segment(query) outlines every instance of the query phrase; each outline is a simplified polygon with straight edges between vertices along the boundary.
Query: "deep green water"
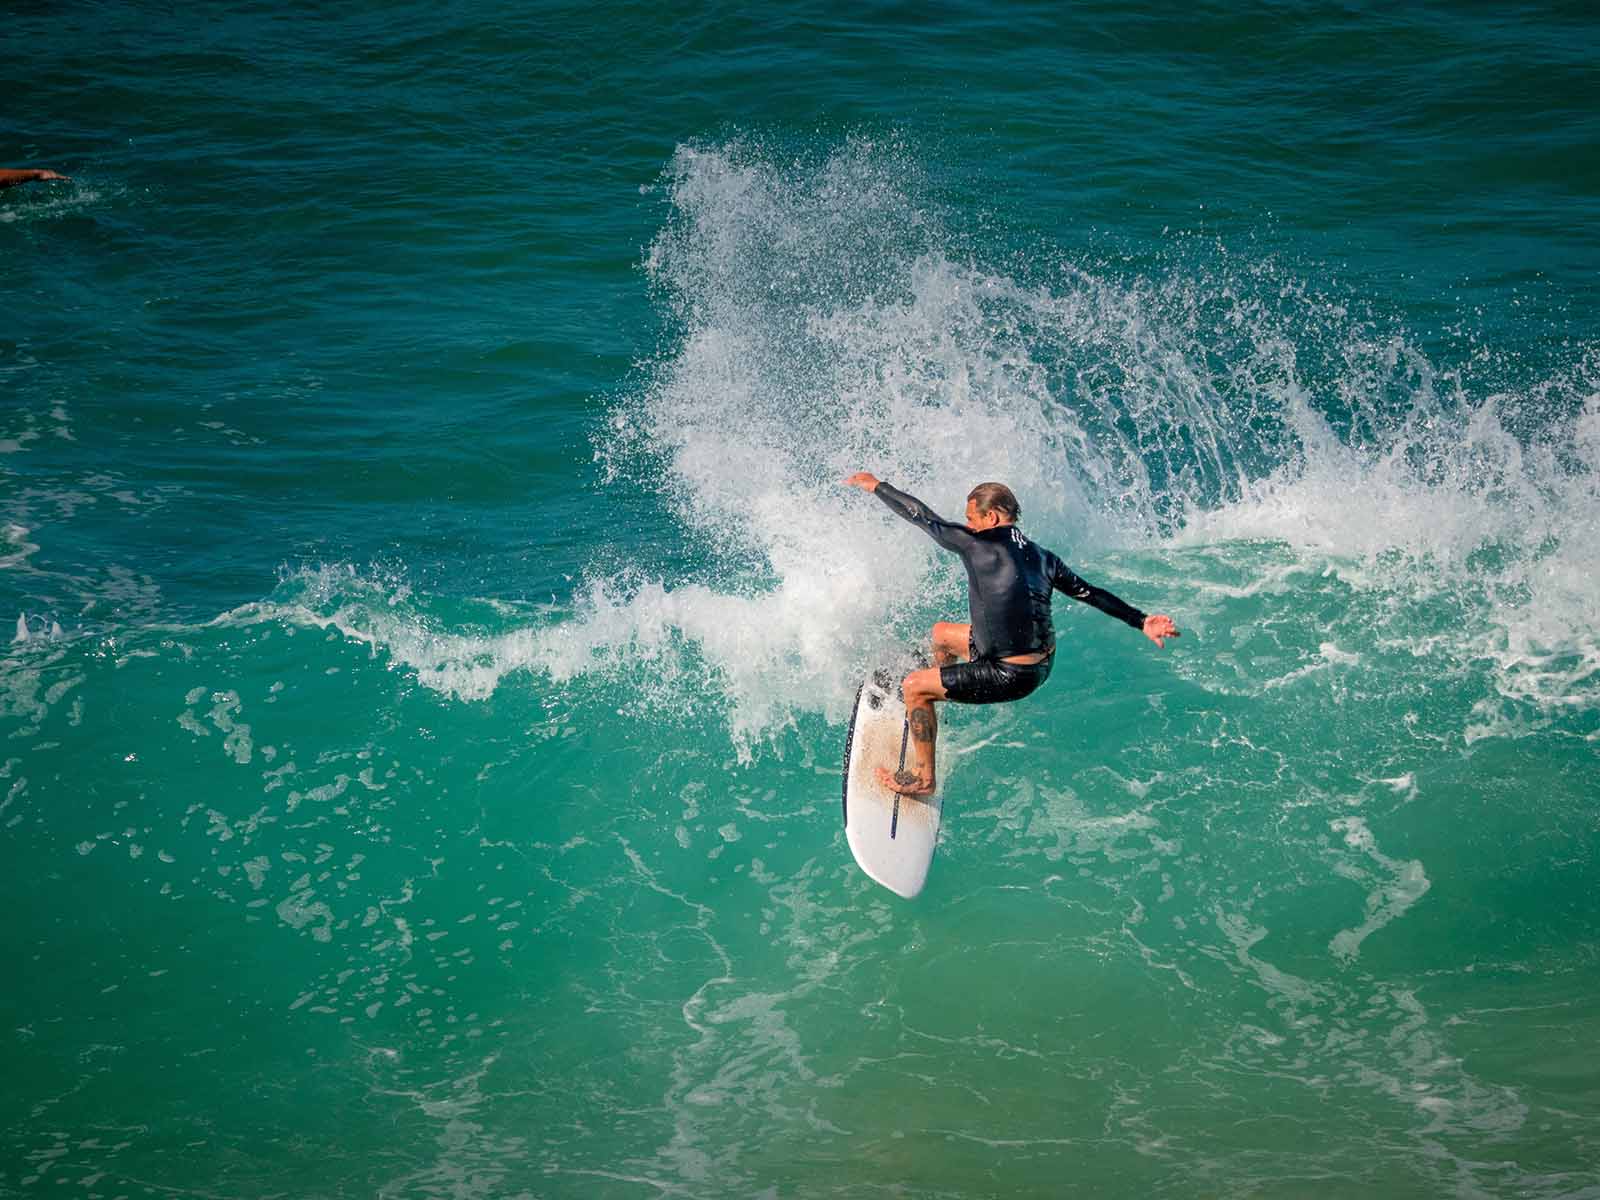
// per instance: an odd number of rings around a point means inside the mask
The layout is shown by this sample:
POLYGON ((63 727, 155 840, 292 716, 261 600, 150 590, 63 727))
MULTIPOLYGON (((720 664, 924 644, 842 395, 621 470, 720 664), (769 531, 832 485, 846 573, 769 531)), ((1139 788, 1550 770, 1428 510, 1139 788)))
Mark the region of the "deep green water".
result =
POLYGON ((52 165, 74 181, 0 192, 0 602, 1 1196, 456 1197, 1600 1197, 1600 599, 1600 25, 1584 5, 971 5, 754 8, 360 3, 325 6, 21 3, 9 11, 0 165, 52 165), (867 468, 954 514, 976 480, 1010 481, 1031 532, 1085 575, 1185 629, 1167 650, 1063 600, 1053 681, 1022 705, 946 714, 944 842, 923 897, 902 903, 853 867, 837 814, 844 716, 864 668, 963 606, 964 582, 924 539, 838 479, 867 468))

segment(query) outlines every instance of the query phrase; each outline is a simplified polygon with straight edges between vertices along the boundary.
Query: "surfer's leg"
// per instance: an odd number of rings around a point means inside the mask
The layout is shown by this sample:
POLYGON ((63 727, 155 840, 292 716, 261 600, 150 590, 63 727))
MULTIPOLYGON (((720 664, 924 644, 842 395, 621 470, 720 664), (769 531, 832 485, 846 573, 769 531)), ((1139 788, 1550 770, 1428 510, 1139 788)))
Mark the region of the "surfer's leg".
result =
POLYGON ((936 788, 935 747, 937 724, 934 702, 945 698, 946 693, 940 678, 940 669, 935 667, 912 672, 905 677, 902 686, 907 708, 907 718, 914 757, 909 769, 897 774, 880 767, 876 774, 883 786, 904 796, 929 796, 936 788))
POLYGON ((932 627, 931 639, 935 666, 946 666, 968 658, 971 633, 971 625, 940 621, 932 627))

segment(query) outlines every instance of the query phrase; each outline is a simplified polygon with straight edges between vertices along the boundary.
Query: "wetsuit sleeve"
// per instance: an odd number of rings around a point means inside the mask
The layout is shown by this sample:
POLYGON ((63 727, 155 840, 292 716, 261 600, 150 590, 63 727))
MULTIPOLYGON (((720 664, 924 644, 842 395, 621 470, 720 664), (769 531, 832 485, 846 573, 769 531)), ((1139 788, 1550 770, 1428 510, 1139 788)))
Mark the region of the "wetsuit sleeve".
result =
POLYGON ((918 499, 880 481, 873 493, 895 514, 924 530, 942 547, 960 553, 972 545, 975 539, 972 533, 965 525, 948 522, 934 513, 918 499))
POLYGON ((1054 554, 1048 556, 1048 567, 1052 587, 1073 599, 1087 604, 1142 631, 1146 614, 1123 601, 1111 593, 1086 582, 1072 571, 1054 554))

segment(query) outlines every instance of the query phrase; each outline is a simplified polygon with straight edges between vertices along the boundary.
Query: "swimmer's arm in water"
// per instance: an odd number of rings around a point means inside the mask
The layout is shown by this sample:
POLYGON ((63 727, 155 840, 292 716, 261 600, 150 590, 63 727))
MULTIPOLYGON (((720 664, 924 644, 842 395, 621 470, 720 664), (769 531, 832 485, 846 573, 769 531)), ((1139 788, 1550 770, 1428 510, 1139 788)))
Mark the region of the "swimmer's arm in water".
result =
POLYGON ((1159 647, 1164 648, 1164 640, 1181 636, 1172 619, 1164 614, 1146 614, 1123 601, 1111 593, 1086 582, 1052 554, 1048 565, 1052 587, 1073 599, 1087 604, 1138 629, 1159 647))
POLYGON ((960 553, 974 541, 972 531, 963 524, 949 522, 938 516, 922 502, 865 472, 859 472, 845 480, 846 485, 858 487, 875 495, 895 514, 924 530, 942 547, 960 553))
POLYGON ((0 188, 6 188, 34 181, 44 181, 69 180, 71 177, 46 169, 22 169, 0 168, 0 188))

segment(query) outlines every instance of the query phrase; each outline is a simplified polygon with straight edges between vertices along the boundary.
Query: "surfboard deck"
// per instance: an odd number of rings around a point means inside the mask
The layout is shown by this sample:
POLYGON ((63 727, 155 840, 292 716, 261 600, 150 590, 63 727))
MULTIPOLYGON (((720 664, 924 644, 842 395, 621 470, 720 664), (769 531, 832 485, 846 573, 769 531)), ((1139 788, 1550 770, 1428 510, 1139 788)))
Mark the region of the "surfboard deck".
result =
POLYGON ((843 815, 848 844, 858 865, 874 881, 905 898, 914 898, 923 888, 936 849, 942 813, 942 797, 938 792, 927 798, 905 798, 879 784, 873 769, 882 766, 895 773, 913 754, 899 684, 905 668, 886 667, 872 672, 859 687, 850 723, 844 756, 843 815))

